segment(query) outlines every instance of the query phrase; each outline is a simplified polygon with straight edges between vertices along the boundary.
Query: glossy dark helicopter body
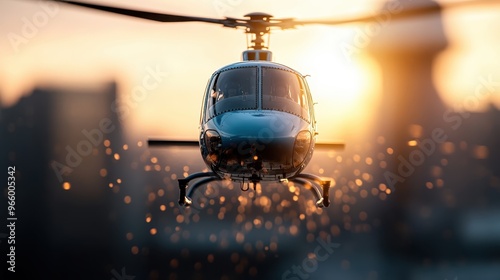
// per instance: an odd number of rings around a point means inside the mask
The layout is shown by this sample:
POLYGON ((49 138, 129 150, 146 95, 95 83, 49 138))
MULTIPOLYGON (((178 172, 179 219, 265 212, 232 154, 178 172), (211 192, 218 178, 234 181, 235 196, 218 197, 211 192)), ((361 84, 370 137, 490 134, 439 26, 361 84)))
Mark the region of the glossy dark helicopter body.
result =
POLYGON ((305 80, 300 73, 284 65, 266 61, 244 61, 225 66, 214 73, 208 83, 200 116, 200 145, 203 158, 210 169, 220 177, 238 181, 279 181, 296 176, 303 170, 313 155, 316 131, 313 104, 309 89, 305 80))
MULTIPOLYGON (((291 181, 301 185, 307 185, 315 197, 318 207, 328 206, 330 181, 322 179, 315 175, 302 173, 312 157, 316 142, 315 138, 317 134, 314 112, 314 105, 308 85, 303 75, 287 66, 269 61, 272 52, 260 50, 248 50, 243 53, 243 61, 225 66, 214 72, 208 82, 203 99, 200 118, 200 131, 198 144, 204 161, 211 171, 191 174, 187 178, 179 179, 180 197, 178 202, 182 205, 191 205, 190 195, 199 187, 211 181, 228 180, 240 182, 242 190, 247 191, 251 182, 255 190, 258 182, 265 181, 285 182, 291 181)), ((150 144, 180 145, 188 144, 176 141, 150 140, 150 144)), ((322 144, 323 147, 335 148, 342 147, 342 144, 322 144)))

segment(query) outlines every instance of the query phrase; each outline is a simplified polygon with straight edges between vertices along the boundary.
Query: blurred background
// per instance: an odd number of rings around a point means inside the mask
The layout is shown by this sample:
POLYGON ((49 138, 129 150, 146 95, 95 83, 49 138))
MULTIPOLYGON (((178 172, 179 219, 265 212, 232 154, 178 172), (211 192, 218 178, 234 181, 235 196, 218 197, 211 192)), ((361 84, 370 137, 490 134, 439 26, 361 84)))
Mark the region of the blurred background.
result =
MULTIPOLYGON (((316 151, 306 171, 333 179, 330 208, 316 209, 312 195, 303 188, 275 183, 263 184, 258 192, 242 192, 237 184, 215 182, 196 191, 192 208, 179 207, 177 179, 206 169, 197 148, 147 148, 148 137, 196 141, 201 100, 208 78, 218 68, 239 60, 246 46, 243 32, 202 23, 161 24, 46 1, 8 0, 0 3, 0 151, 4 182, 8 181, 7 166, 16 167, 16 274, 9 273, 4 261, 1 272, 9 279, 22 276, 43 279, 433 279, 500 279, 500 113, 499 1, 472 1, 467 6, 441 0, 442 12, 405 19, 393 19, 402 10, 418 5, 436 5, 435 1, 279 1, 197 0, 97 1, 101 4, 151 11, 207 17, 240 17, 251 12, 267 12, 278 18, 341 18, 380 13, 375 23, 334 26, 311 25, 272 33, 270 44, 275 60, 306 74, 314 97, 319 130, 318 142, 343 140, 347 147, 340 151, 316 151)), ((0 230, 0 250, 4 258, 8 251, 6 226, 0 230)), ((0 217, 5 222, 7 217, 7 187, 4 183, 0 217)))

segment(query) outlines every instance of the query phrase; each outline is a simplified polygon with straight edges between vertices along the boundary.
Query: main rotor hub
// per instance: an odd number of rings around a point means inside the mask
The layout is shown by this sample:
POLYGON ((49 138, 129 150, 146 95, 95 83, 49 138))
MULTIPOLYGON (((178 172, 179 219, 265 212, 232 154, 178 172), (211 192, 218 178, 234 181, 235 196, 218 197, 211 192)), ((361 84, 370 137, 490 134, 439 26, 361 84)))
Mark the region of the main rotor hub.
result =
POLYGON ((262 20, 269 21, 273 16, 269 14, 261 12, 252 12, 254 13, 250 13, 243 16, 245 17, 249 17, 251 21, 252 20, 262 20))
POLYGON ((266 45, 263 36, 267 34, 268 36, 267 40, 269 43, 269 38, 271 27, 270 21, 273 16, 269 14, 260 12, 250 13, 244 16, 250 18, 247 22, 246 30, 247 36, 247 48, 250 49, 257 50, 268 49, 268 45, 266 45))

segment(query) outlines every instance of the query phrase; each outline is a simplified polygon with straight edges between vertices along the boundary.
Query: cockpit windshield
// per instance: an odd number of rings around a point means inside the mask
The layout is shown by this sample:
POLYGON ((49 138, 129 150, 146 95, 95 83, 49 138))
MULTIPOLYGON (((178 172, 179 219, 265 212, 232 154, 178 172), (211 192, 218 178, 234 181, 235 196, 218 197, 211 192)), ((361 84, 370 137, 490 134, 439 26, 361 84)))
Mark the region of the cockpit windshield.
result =
POLYGON ((226 112, 240 110, 255 110, 257 109, 281 111, 296 115, 310 122, 309 109, 310 101, 306 84, 302 77, 293 72, 284 69, 262 66, 261 71, 262 78, 258 80, 258 68, 254 66, 248 67, 231 68, 223 71, 213 76, 208 86, 206 94, 205 115, 207 120, 226 112), (259 80, 261 83, 261 90, 259 90, 259 80))
POLYGON ((212 79, 208 95, 207 109, 209 109, 209 117, 213 117, 222 113, 231 111, 257 109, 257 67, 246 67, 242 68, 239 68, 227 70, 222 72, 212 79))
POLYGON ((301 77, 292 72, 276 68, 262 67, 262 109, 267 110, 276 110, 290 113, 301 117, 309 121, 309 112, 308 98, 305 85, 301 77))

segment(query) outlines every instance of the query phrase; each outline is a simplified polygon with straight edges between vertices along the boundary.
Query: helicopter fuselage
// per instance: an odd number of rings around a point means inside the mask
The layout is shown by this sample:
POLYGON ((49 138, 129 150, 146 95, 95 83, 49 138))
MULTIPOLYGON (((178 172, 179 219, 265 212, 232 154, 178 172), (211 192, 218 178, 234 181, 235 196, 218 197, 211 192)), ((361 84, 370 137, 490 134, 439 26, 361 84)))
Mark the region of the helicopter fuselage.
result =
POLYGON ((312 98, 304 77, 296 71, 284 65, 267 61, 243 61, 223 67, 213 73, 208 82, 201 110, 199 142, 202 156, 207 166, 221 178, 237 181, 278 181, 293 177, 304 169, 312 157, 315 143, 316 129, 312 98))

